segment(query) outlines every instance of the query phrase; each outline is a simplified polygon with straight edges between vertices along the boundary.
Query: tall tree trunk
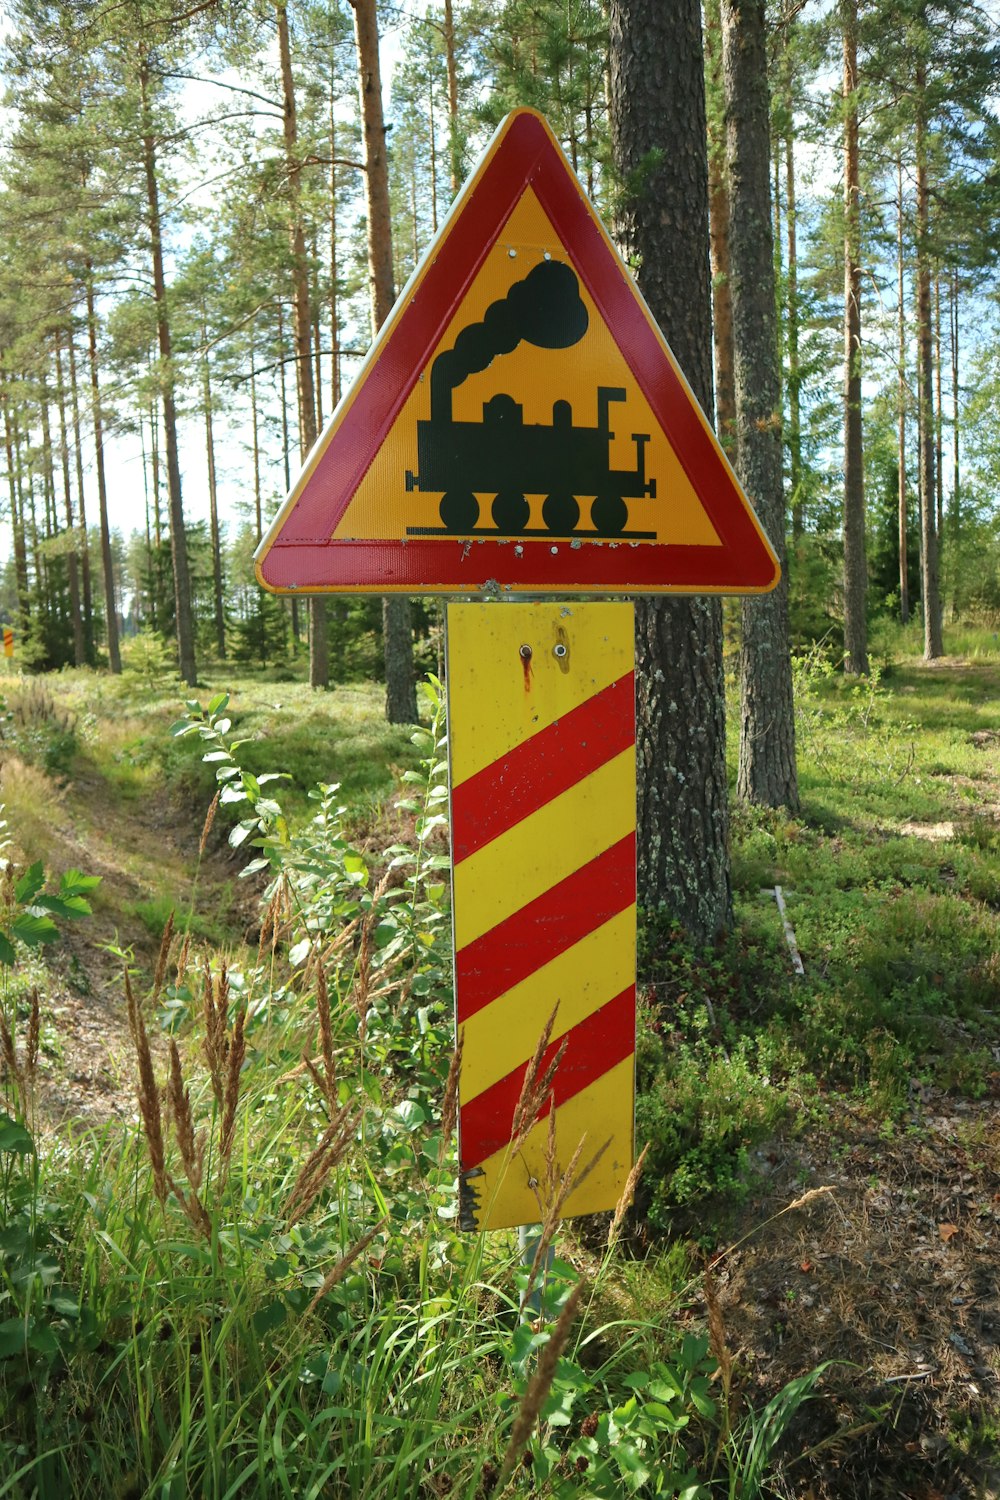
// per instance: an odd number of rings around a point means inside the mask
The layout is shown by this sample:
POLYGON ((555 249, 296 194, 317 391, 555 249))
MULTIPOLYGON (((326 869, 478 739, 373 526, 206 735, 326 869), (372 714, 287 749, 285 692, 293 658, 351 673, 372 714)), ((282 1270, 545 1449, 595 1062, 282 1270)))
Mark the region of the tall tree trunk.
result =
POLYGON ((92 416, 94 435, 98 488, 99 516, 105 604, 107 645, 110 671, 115 675, 121 672, 117 610, 115 595, 109 521, 108 517, 103 425, 98 367, 97 328, 91 262, 86 261, 86 297, 92 416))
POLYGON ((850 673, 863 674, 868 672, 866 607, 867 601, 867 576, 861 395, 860 163, 857 94, 857 0, 845 0, 843 11, 843 93, 845 101, 844 147, 845 165, 844 190, 845 229, 844 250, 844 521, 843 525, 845 668, 850 673))
MULTIPOLYGON (((279 54, 282 85, 284 143, 290 202, 289 226, 293 291, 293 331, 298 381, 300 451, 303 462, 315 443, 318 435, 311 343, 311 313, 305 238, 301 207, 301 163, 298 156, 297 117, 286 0, 277 0, 279 54)), ((310 598, 310 683, 313 688, 328 687, 329 665, 326 602, 322 595, 310 598)))
POLYGON ((263 531, 262 502, 261 457, 259 434, 259 414, 257 397, 255 368, 256 352, 255 343, 252 338, 250 355, 251 359, 250 394, 252 433, 252 451, 254 482, 254 498, 255 544, 259 545, 263 531))
POLYGON ((929 190, 925 118, 927 81, 925 64, 918 62, 915 75, 917 106, 916 112, 917 204, 916 230, 918 357, 921 534, 922 538, 922 594, 924 621, 924 657, 932 661, 943 654, 943 643, 938 563, 938 537, 936 525, 933 342, 930 257, 928 247, 929 217, 929 190))
MULTIPOLYGON (((353 0, 365 153, 369 267, 373 335, 389 316, 394 298, 391 214, 379 60, 379 43, 375 0, 353 0)), ((409 599, 402 595, 389 595, 383 599, 383 629, 386 687, 386 716, 389 723, 413 723, 417 718, 409 599)))
POLYGON ((944 504, 942 360, 940 281, 940 268, 936 267, 934 278, 934 341, 935 399, 934 414, 935 448, 936 512, 936 528, 939 540, 939 548, 943 547, 944 537, 944 504))
POLYGON ((85 498, 82 443, 82 433, 74 335, 71 330, 68 341, 70 390, 75 468, 79 521, 83 624, 84 628, 86 662, 93 664, 94 653, 92 585, 85 498))
POLYGON ((453 0, 444 0, 444 23, 443 27, 448 95, 450 182, 451 196, 455 197, 461 184, 462 174, 462 152, 458 121, 458 87, 453 6, 453 0))
POLYGON ((43 488, 45 507, 45 536, 47 540, 55 536, 57 529, 55 506, 54 458, 51 434, 47 380, 47 373, 39 403, 42 434, 42 449, 41 453, 43 488))
POLYGON ((336 147, 336 127, 333 92, 331 88, 329 124, 330 168, 329 186, 330 202, 329 233, 329 284, 328 309, 331 337, 330 370, 331 408, 336 409, 341 393, 340 343, 338 231, 336 147))
POLYGON ((797 243, 797 205, 794 151, 794 119, 790 90, 786 101, 789 121, 785 138, 786 236, 788 262, 786 291, 788 376, 787 380, 789 421, 787 436, 791 498, 791 522, 793 540, 798 541, 803 531, 803 484, 801 398, 802 380, 799 347, 799 309, 797 243))
POLYGON ((145 512, 145 532, 147 579, 146 595, 150 628, 155 632, 158 628, 157 615, 156 561, 153 544, 151 490, 149 468, 147 460, 143 411, 140 406, 138 421, 141 449, 144 486, 145 512))
MULTIPOLYGON (((279 296, 277 304, 278 340, 278 363, 280 394, 280 406, 282 445, 282 455, 285 495, 289 493, 291 488, 290 449, 287 384, 285 362, 285 347, 283 304, 279 296)), ((293 649, 297 649, 301 637, 298 598, 293 595, 290 602, 293 649)))
POLYGON ((65 386, 63 372, 61 337, 57 332, 55 344, 58 407, 60 427, 60 448, 66 522, 69 533, 73 540, 73 546, 67 556, 67 569, 71 623, 73 638, 74 662, 77 667, 84 665, 86 660, 86 648, 80 594, 79 566, 73 512, 65 386))
MULTIPOLYGON (((219 522, 216 461, 210 370, 207 353, 202 358, 202 393, 205 429, 206 455, 210 513, 210 535, 212 559, 214 618, 217 649, 221 658, 225 659, 226 647, 220 526, 219 522)), ((203 314, 203 343, 207 345, 207 329, 203 314)))
MULTIPOLYGON (((429 142, 429 171, 431 198, 432 232, 436 234, 438 226, 437 191, 437 149, 433 74, 428 74, 429 96, 428 120, 429 142)), ((414 180, 416 173, 415 156, 412 160, 412 168, 414 180)), ((414 215, 414 237, 416 243, 416 219, 414 215)), ((419 259, 415 254, 415 262, 419 259)))
POLYGON ((767 80, 764 0, 722 0, 721 12, 727 132, 727 164, 732 213, 730 243, 737 438, 737 472, 782 566, 782 578, 773 593, 743 600, 740 664, 740 723, 737 795, 752 804, 798 810, 798 800, 788 614, 788 588, 785 573, 785 517, 773 249, 769 208, 770 115, 767 80))
POLYGON ((705 9, 705 42, 708 92, 712 107, 708 113, 708 155, 710 246, 712 281, 715 390, 715 426, 721 442, 731 460, 735 462, 736 424, 733 359, 733 336, 730 251, 731 203, 726 171, 726 152, 722 68, 720 0, 710 0, 705 9))
POLYGON ((18 629, 24 629, 30 619, 30 595, 27 552, 23 519, 23 507, 20 490, 20 469, 19 460, 15 452, 14 426, 10 408, 10 397, 7 387, 8 376, 4 372, 0 388, 4 417, 4 440, 9 492, 15 568, 15 577, 18 606, 18 629))
POLYGON ((959 275, 956 267, 951 276, 949 304, 951 344, 952 412, 953 436, 953 484, 950 508, 952 546, 954 559, 953 573, 953 615, 958 618, 960 606, 959 578, 960 568, 958 548, 960 536, 960 414, 959 391, 959 275))
POLYGON ((904 247, 904 209, 902 163, 901 156, 897 156, 897 287, 898 309, 897 457, 898 467, 898 527, 900 610, 901 623, 908 624, 910 617, 909 576, 909 541, 906 458, 906 426, 907 404, 905 316, 904 247))
MULTIPOLYGON (((643 183, 623 201, 619 229, 625 252, 638 260, 638 284, 705 412, 712 409, 711 283, 708 256, 708 185, 701 10, 698 0, 610 0, 610 94, 613 150, 622 180, 643 183)), ((732 923, 729 865, 721 608, 717 599, 670 599, 637 601, 638 892, 647 913, 663 910, 697 941, 708 941, 732 923)))
POLYGON ((147 51, 144 42, 140 47, 139 72, 142 110, 142 143, 159 352, 161 365, 162 399, 166 459, 178 655, 180 674, 186 685, 196 686, 197 680, 191 588, 179 458, 173 366, 173 351, 165 280, 155 138, 149 94, 150 77, 147 51))
MULTIPOLYGON (((317 432, 322 430, 324 422, 322 383, 322 340, 320 308, 318 302, 312 309, 312 341, 314 364, 314 384, 317 432)), ((314 232, 309 245, 313 263, 318 266, 319 260, 317 239, 314 232)))

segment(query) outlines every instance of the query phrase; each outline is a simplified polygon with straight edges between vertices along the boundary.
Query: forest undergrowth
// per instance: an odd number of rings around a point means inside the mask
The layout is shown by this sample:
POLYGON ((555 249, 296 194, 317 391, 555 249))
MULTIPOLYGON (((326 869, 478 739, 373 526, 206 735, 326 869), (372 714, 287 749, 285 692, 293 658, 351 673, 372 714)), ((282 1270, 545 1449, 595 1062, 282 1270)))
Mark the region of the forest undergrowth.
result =
POLYGON ((0 1496, 498 1496, 720 1496, 987 1495, 996 1491, 1000 1312, 994 1272, 1000 1211, 1000 652, 986 635, 933 668, 903 658, 851 683, 817 650, 796 668, 802 816, 735 810, 732 847, 738 921, 732 937, 700 953, 664 921, 643 922, 637 1135, 648 1147, 633 1206, 609 1221, 557 1221, 566 1164, 553 1162, 541 1211, 558 1253, 538 1311, 513 1236, 457 1230, 444 726, 435 682, 424 689, 425 724, 411 737, 382 725, 376 689, 342 689, 318 699, 296 684, 243 680, 182 710, 172 685, 78 674, 7 680, 1 746, 8 868, 0 898, 0 1003, 5 1097, 0 1126, 0 1496), (795 972, 776 886, 803 966, 795 972))

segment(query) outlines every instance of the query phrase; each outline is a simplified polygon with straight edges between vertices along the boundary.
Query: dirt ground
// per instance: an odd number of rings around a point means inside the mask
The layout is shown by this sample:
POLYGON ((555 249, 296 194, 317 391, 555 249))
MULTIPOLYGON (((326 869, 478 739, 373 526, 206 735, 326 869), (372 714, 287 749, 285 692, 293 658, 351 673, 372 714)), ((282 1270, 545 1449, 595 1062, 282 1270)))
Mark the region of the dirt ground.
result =
POLYGON ((222 828, 214 829, 203 852, 196 885, 189 875, 196 865, 204 810, 183 809, 158 800, 113 804, 103 783, 78 780, 53 796, 49 865, 56 870, 74 867, 102 878, 92 917, 79 923, 62 923, 60 941, 45 953, 46 993, 43 999, 43 1045, 34 1096, 41 1130, 58 1130, 70 1122, 91 1126, 135 1116, 134 1065, 126 1015, 121 951, 130 953, 140 995, 148 988, 160 946, 156 932, 129 912, 129 903, 170 892, 178 929, 183 930, 186 914, 219 918, 236 934, 256 925, 257 887, 235 880, 244 861, 228 848, 222 828), (78 809, 96 804, 101 811, 93 821, 78 818, 78 809))
POLYGON ((773 1141, 755 1154, 764 1189, 744 1214, 748 1240, 720 1257, 713 1270, 729 1344, 738 1361, 737 1383, 758 1413, 782 1384, 831 1359, 815 1399, 800 1410, 785 1440, 777 1493, 809 1500, 874 1497, 896 1500, 951 1500, 1000 1496, 1000 1145, 1000 1071, 991 1080, 991 1097, 976 1101, 954 1100, 912 1084, 909 1108, 890 1136, 873 1133, 862 1106, 842 1105, 835 1129, 823 1137, 773 1141))

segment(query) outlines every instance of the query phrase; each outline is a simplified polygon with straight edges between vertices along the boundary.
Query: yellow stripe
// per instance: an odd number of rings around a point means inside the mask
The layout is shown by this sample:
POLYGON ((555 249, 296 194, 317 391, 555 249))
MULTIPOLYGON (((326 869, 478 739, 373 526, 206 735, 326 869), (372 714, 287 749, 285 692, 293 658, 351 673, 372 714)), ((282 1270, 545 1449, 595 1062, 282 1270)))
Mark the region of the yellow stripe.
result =
MULTIPOLYGON (((586 1136, 579 1164, 583 1167, 610 1137, 610 1145, 593 1171, 568 1198, 563 1216, 604 1211, 615 1207, 633 1160, 633 1112, 634 1058, 627 1058, 556 1111, 556 1157, 561 1169, 566 1168, 582 1136, 586 1136)), ((483 1175, 469 1180, 478 1197, 477 1228, 490 1229, 537 1222, 544 1217, 545 1205, 529 1185, 529 1178, 543 1184, 549 1122, 546 1117, 533 1127, 516 1156, 505 1147, 482 1163, 483 1175)))
POLYGON ((448 604, 448 673, 450 702, 462 705, 461 719, 455 724, 450 750, 452 782, 456 786, 634 669, 633 609, 630 604, 603 604, 599 607, 548 604, 497 605, 493 606, 448 604), (532 648, 527 671, 519 650, 524 644, 532 648), (565 646, 565 655, 554 655, 556 646, 565 646))
POLYGON ((456 949, 462 948, 550 889, 631 832, 635 826, 635 752, 631 747, 458 865, 454 874, 454 925, 456 949))
POLYGON ((552 1038, 559 1039, 634 982, 636 909, 632 905, 464 1022, 464 1045, 459 1091, 463 1106, 531 1057, 542 1030, 557 1001, 559 1008, 552 1038))

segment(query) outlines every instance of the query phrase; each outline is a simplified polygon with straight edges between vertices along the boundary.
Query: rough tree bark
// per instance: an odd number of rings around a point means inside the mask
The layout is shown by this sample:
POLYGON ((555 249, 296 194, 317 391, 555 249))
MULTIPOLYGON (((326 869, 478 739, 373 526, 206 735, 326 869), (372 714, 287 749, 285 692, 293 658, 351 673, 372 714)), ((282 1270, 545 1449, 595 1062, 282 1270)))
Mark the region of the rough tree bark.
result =
POLYGON ((735 459, 736 421, 733 365, 733 332, 729 253, 731 207, 726 168, 726 150, 722 86, 721 25, 719 0, 713 0, 705 9, 705 34, 707 82, 714 104, 708 119, 708 152, 710 249, 712 282, 716 431, 731 461, 735 459))
POLYGON ((930 257, 928 247, 929 221, 929 190, 927 132, 925 116, 927 83, 925 63, 919 62, 916 69, 916 228, 918 355, 919 373, 918 377, 922 562, 922 595, 924 622, 924 658, 931 661, 943 654, 943 643, 936 518, 933 346, 930 257))
MULTIPOLYGON (((373 333, 377 332, 389 315, 394 299, 391 211, 379 60, 379 41, 375 0, 351 0, 354 12, 365 153, 368 249, 373 333)), ((383 629, 386 688, 386 717, 389 723, 414 723, 417 718, 409 599, 402 595, 389 595, 383 599, 383 629)))
MULTIPOLYGON (((298 156, 297 117, 287 11, 285 0, 277 0, 276 9, 278 27, 279 61, 282 84, 284 148, 290 200, 289 230, 293 289, 293 333, 298 381, 300 454, 303 461, 318 437, 317 411, 312 360, 312 326, 305 238, 301 207, 301 163, 298 156)), ((324 596, 314 596, 309 600, 310 685, 315 688, 329 686, 329 665, 326 602, 324 596)))
MULTIPOLYGON (((202 358, 202 394, 205 428, 206 458, 210 508, 210 537, 212 557, 214 618, 217 648, 222 659, 226 656, 225 618, 221 550, 221 538, 218 505, 218 493, 213 414, 213 401, 209 363, 207 352, 202 358)), ((203 309, 202 333, 203 343, 207 349, 207 328, 203 309)))
POLYGON ((785 513, 769 164, 770 138, 764 0, 722 0, 721 13, 727 137, 727 168, 731 205, 730 252, 737 443, 737 473, 782 566, 782 578, 772 594, 743 600, 740 663, 740 729, 737 789, 739 797, 753 804, 798 810, 798 799, 785 554, 785 513))
POLYGON ((57 382, 57 399, 60 427, 60 451, 67 530, 73 539, 73 546, 67 555, 67 570, 71 620, 74 648, 74 664, 78 667, 84 665, 86 658, 85 634, 81 605, 78 557, 73 513, 65 384, 63 374, 61 335, 57 332, 55 339, 55 351, 57 382))
POLYGON ((117 609, 115 594, 108 511, 103 426, 98 360, 96 314, 92 270, 89 259, 86 263, 86 300, 92 419, 94 435, 96 468, 98 487, 99 519, 106 619, 106 631, 110 672, 115 675, 121 673, 117 609))
POLYGON ((10 407, 10 397, 7 387, 8 377, 5 372, 0 375, 0 401, 3 407, 4 421, 4 441, 9 492, 10 512, 14 553, 16 589, 18 605, 18 629, 24 629, 30 620, 30 601, 27 552, 23 520, 23 504, 19 487, 19 466, 15 456, 14 431, 10 407))
POLYGON ((88 663, 93 664, 93 618, 92 589, 86 511, 82 443, 82 429, 76 364, 75 337, 71 330, 68 343, 70 388, 80 539, 81 577, 86 659, 88 663))
POLYGON ((908 551, 908 513, 906 459, 906 414, 907 410, 904 260, 904 211, 902 165, 901 156, 897 156, 897 294, 898 298, 897 331, 898 335, 897 430, 898 493, 897 502, 900 599, 900 618, 904 625, 909 622, 910 614, 908 551))
MULTIPOLYGON (((625 255, 639 259, 638 283, 704 410, 712 408, 712 352, 705 102, 700 4, 696 0, 610 0, 610 101, 615 162, 622 179, 642 182, 623 202, 618 229, 625 255)), ((638 870, 639 899, 648 913, 662 908, 697 941, 707 941, 731 924, 721 613, 717 599, 640 600, 636 607, 637 646, 638 870)))
POLYGON ((193 686, 197 683, 192 604, 186 532, 183 508, 172 356, 173 352, 165 280, 155 138, 149 94, 150 74, 146 46, 140 46, 139 72, 142 112, 142 146, 144 163, 159 354, 161 363, 162 394, 172 561, 173 565, 177 644, 180 674, 186 685, 193 686))
POLYGON ((794 541, 798 541, 803 531, 801 390, 802 382, 799 346, 799 306, 797 240, 797 202, 794 146, 795 142, 794 119, 789 68, 787 76, 788 93, 786 99, 788 121, 785 145, 787 278, 786 300, 788 373, 787 380, 789 418, 787 440, 789 456, 790 498, 792 533, 794 541))
POLYGON ((844 133, 845 172, 844 183, 845 232, 844 237, 844 544, 844 607, 845 667, 849 673, 864 674, 868 672, 866 609, 867 594, 861 381, 860 174, 858 106, 857 42, 858 14, 857 0, 845 0, 843 11, 843 93, 845 102, 844 133))

